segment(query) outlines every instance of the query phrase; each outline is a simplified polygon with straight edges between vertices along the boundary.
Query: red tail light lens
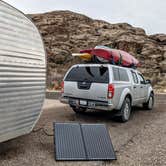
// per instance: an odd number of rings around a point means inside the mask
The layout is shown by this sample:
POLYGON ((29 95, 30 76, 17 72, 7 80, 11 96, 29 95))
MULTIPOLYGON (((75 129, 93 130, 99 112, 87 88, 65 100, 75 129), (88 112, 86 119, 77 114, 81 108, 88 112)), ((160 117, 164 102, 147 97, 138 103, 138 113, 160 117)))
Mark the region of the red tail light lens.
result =
POLYGON ((113 84, 109 84, 108 87, 108 99, 112 99, 113 98, 115 89, 113 84))
POLYGON ((61 84, 61 93, 64 93, 64 80, 61 84))

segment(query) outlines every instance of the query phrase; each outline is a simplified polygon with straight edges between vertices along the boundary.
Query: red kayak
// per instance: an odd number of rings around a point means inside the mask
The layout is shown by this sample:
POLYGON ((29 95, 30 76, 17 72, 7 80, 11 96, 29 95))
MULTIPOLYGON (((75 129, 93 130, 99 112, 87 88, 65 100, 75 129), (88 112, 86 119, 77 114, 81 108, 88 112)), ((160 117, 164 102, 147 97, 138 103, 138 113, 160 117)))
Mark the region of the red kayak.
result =
POLYGON ((130 66, 137 67, 140 65, 138 60, 128 53, 124 51, 115 49, 112 49, 108 47, 104 46, 96 46, 96 47, 92 49, 84 50, 80 51, 80 53, 88 53, 92 55, 92 59, 93 59, 97 58, 96 59, 101 62, 105 62, 114 64, 118 64, 123 66, 130 67, 130 66))

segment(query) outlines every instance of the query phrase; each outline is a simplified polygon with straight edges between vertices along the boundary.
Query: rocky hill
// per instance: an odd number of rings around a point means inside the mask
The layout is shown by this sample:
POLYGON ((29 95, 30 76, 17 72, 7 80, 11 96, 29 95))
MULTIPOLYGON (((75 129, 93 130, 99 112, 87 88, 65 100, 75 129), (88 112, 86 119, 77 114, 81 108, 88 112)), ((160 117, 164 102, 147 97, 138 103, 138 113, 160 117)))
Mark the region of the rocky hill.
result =
POLYGON ((57 81, 60 81, 66 71, 72 64, 80 62, 80 60, 76 59, 71 56, 71 52, 77 52, 81 49, 84 49, 96 46, 97 45, 107 45, 116 48, 124 50, 130 53, 136 57, 142 64, 139 70, 144 74, 146 78, 150 78, 155 88, 160 91, 166 91, 166 34, 157 34, 148 36, 143 29, 134 27, 126 23, 113 24, 100 20, 94 20, 84 15, 68 11, 55 11, 50 13, 38 14, 30 15, 30 16, 37 26, 43 37, 48 57, 48 87, 54 86, 55 88, 59 87, 57 81))

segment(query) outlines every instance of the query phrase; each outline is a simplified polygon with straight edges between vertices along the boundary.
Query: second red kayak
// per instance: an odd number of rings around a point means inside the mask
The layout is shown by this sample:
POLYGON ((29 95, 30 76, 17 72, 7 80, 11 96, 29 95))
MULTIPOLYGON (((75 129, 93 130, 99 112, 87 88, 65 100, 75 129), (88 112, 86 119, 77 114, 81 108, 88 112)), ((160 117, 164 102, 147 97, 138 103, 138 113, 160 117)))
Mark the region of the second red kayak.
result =
POLYGON ((93 58, 95 58, 99 61, 102 62, 106 62, 114 64, 118 64, 124 66, 130 66, 128 67, 132 66, 137 67, 140 65, 138 60, 128 53, 124 51, 116 49, 114 49, 104 46, 96 46, 95 48, 91 49, 83 50, 79 52, 82 53, 87 53, 91 55, 93 60, 93 58))

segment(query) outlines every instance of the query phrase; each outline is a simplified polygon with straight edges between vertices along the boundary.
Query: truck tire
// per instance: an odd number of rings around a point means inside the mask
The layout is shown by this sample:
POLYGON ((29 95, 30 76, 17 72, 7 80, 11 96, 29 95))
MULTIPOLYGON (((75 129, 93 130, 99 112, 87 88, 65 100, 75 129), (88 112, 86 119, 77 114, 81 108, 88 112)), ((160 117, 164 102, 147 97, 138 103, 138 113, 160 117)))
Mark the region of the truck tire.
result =
POLYGON ((145 103, 143 103, 143 108, 147 109, 148 110, 152 110, 154 105, 154 95, 155 94, 151 93, 147 102, 145 103))
POLYGON ((126 97, 124 101, 123 102, 122 106, 120 110, 120 115, 121 113, 120 117, 120 121, 123 122, 127 122, 129 120, 131 112, 131 101, 129 97, 126 97))
POLYGON ((77 107, 79 108, 76 107, 72 107, 72 108, 75 113, 79 113, 80 114, 86 112, 87 109, 82 107, 77 107))

